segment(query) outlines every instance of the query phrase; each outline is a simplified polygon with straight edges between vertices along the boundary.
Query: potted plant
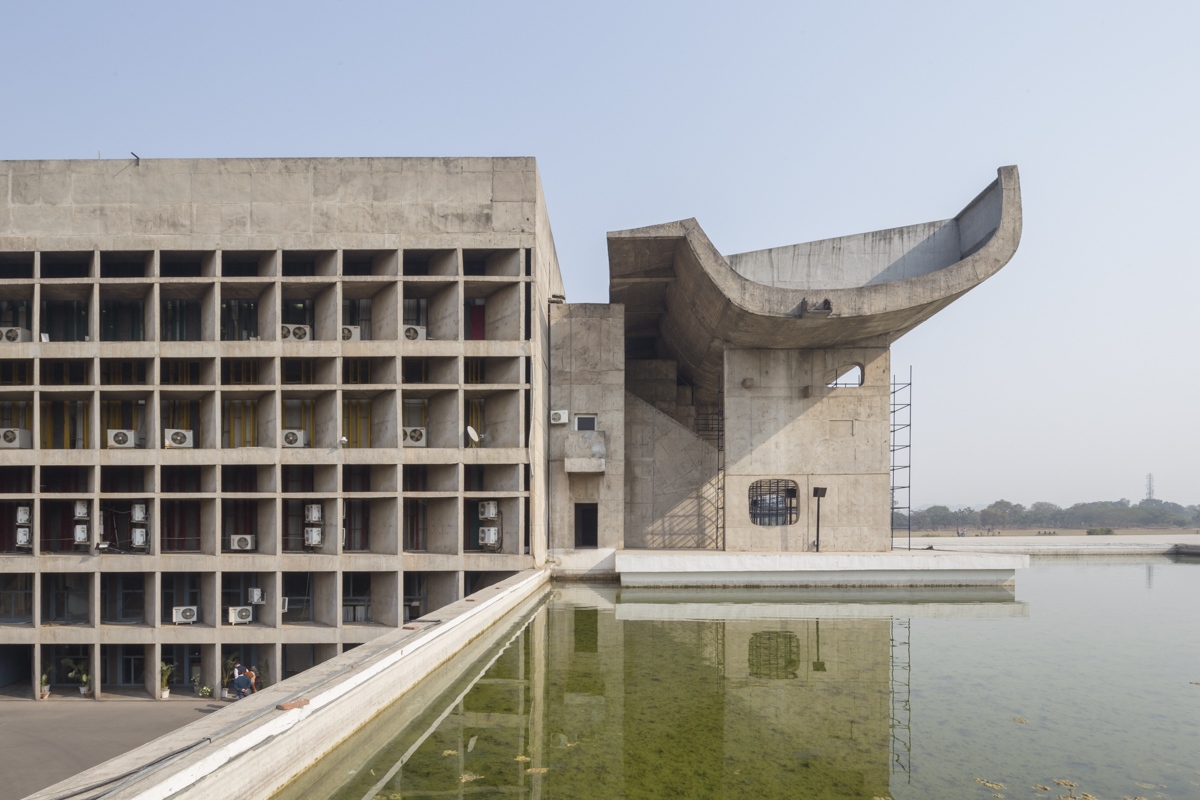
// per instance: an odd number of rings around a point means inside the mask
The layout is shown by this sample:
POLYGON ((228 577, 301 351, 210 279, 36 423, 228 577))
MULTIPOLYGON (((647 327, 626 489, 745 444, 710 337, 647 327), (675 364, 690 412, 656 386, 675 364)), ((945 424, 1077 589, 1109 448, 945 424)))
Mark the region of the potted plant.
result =
POLYGON ((229 695, 229 688, 232 677, 234 667, 240 660, 240 653, 234 652, 225 659, 222 665, 221 686, 221 697, 226 699, 229 695))
POLYGON ((199 672, 193 672, 191 678, 191 682, 193 686, 194 693, 200 697, 201 681, 201 677, 199 672))
POLYGON ((48 671, 42 674, 41 681, 40 698, 44 700, 50 697, 50 676, 48 671))
POLYGON ((175 669, 175 665, 165 662, 160 662, 160 679, 163 699, 169 698, 170 694, 169 683, 170 679, 173 674, 175 669))
POLYGON ((80 685, 79 690, 81 695, 87 696, 91 693, 90 684, 91 679, 89 662, 85 659, 75 661, 69 658, 64 658, 61 663, 67 670, 67 678, 78 681, 80 685))
POLYGON ((203 698, 210 698, 213 693, 213 687, 206 685, 199 687, 198 691, 198 695, 203 698))

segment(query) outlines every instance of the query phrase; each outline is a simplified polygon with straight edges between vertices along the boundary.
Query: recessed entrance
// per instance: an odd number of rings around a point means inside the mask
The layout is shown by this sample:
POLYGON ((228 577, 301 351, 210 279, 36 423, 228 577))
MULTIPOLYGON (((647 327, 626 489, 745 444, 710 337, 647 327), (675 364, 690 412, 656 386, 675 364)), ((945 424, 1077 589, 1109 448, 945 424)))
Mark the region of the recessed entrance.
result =
POLYGON ((575 549, 596 548, 598 544, 598 504, 592 503, 575 503, 575 549))

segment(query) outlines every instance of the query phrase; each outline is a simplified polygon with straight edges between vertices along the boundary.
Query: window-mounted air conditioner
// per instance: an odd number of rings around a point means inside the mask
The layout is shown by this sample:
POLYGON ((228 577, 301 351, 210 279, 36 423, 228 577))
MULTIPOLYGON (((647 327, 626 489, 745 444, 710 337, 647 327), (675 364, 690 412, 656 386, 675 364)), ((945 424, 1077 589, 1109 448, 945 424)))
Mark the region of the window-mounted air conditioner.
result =
POLYGON ((32 531, 30 527, 26 526, 20 526, 16 528, 16 540, 15 545, 19 548, 32 548, 32 531))
POLYGON ((498 501, 481 501, 478 505, 478 514, 480 519, 497 519, 499 515, 498 501))
POLYGON ((131 505, 131 522, 136 523, 143 523, 147 521, 147 505, 143 503, 135 503, 131 505))
POLYGON ((73 539, 75 544, 88 544, 90 540, 89 529, 87 524, 78 524, 74 526, 73 539))
POLYGON ((304 530, 304 545, 307 547, 320 547, 323 540, 323 529, 318 527, 306 527, 304 530))
POLYGON ((281 330, 281 337, 284 340, 301 341, 307 341, 312 340, 312 328, 308 325, 282 325, 281 330))
POLYGON ((261 588, 251 587, 247 589, 247 602, 252 605, 265 604, 265 593, 261 588))
POLYGON ((427 330, 425 326, 415 325, 404 325, 402 332, 403 338, 410 341, 419 341, 427 339, 427 330))
POLYGON ((25 524, 26 525, 31 524, 32 516, 31 517, 32 506, 18 506, 16 510, 16 523, 19 525, 25 524))
POLYGON ((172 609, 172 621, 176 624, 191 624, 198 620, 198 606, 174 606, 172 609))
POLYGON ((230 625, 243 624, 247 624, 251 622, 253 618, 253 606, 239 606, 237 607, 229 607, 228 612, 228 621, 230 625))
POLYGON ((18 428, 0 428, 0 448, 11 449, 28 449, 32 448, 32 435, 30 430, 18 428))
POLYGON ((402 427, 403 439, 403 447, 427 447, 426 437, 426 428, 422 427, 402 427))
POLYGON ((74 503, 74 518, 77 520, 85 520, 89 518, 89 502, 85 500, 76 500, 74 503))
POLYGON ((317 502, 313 504, 306 504, 304 508, 305 523, 319 523, 323 521, 323 506, 317 502))
POLYGON ((301 448, 308 447, 308 432, 303 429, 283 429, 282 434, 282 446, 285 448, 301 448))
POLYGON ((164 429, 164 448, 194 448, 194 436, 193 431, 189 430, 175 429, 164 429))
POLYGON ((107 447, 111 449, 131 449, 136 447, 136 431, 123 429, 118 430, 114 429, 110 429, 107 433, 107 447))
POLYGON ((133 548, 146 549, 148 540, 147 529, 143 527, 131 527, 131 545, 133 548))
POLYGON ((550 423, 553 425, 567 424, 570 420, 570 412, 567 410, 552 410, 550 414, 550 423))
POLYGON ((231 536, 230 543, 230 550, 235 551, 251 551, 255 550, 256 542, 256 536, 242 534, 231 536))
POLYGON ((28 342, 32 342, 32 334, 30 330, 16 327, 0 327, 0 343, 6 344, 28 342))
POLYGON ((500 528, 492 526, 481 526, 479 529, 479 544, 483 547, 495 547, 499 546, 500 528))
POLYGON ((341 337, 343 341, 362 341, 361 326, 357 325, 343 325, 342 330, 341 337))

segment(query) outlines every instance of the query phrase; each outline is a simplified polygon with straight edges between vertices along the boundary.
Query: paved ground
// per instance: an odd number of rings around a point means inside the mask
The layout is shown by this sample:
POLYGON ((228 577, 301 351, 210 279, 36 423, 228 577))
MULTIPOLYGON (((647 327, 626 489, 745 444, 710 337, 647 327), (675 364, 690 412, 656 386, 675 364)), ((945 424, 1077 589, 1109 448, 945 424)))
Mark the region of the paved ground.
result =
POLYGON ((46 702, 0 698, 0 800, 17 800, 178 728, 224 706, 225 702, 206 700, 191 696, 156 702, 147 698, 117 698, 97 701, 79 698, 53 696, 46 702))

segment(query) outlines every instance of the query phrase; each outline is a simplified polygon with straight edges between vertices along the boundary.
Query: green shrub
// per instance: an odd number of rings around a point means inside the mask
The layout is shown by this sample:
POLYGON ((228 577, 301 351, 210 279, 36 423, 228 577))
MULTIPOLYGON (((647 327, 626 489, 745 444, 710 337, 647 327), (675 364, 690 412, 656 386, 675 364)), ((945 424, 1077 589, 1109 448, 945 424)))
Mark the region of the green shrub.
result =
POLYGON ((1112 527, 1105 527, 1103 528, 1091 528, 1087 529, 1086 534, 1090 536, 1093 535, 1113 535, 1114 531, 1112 527))

